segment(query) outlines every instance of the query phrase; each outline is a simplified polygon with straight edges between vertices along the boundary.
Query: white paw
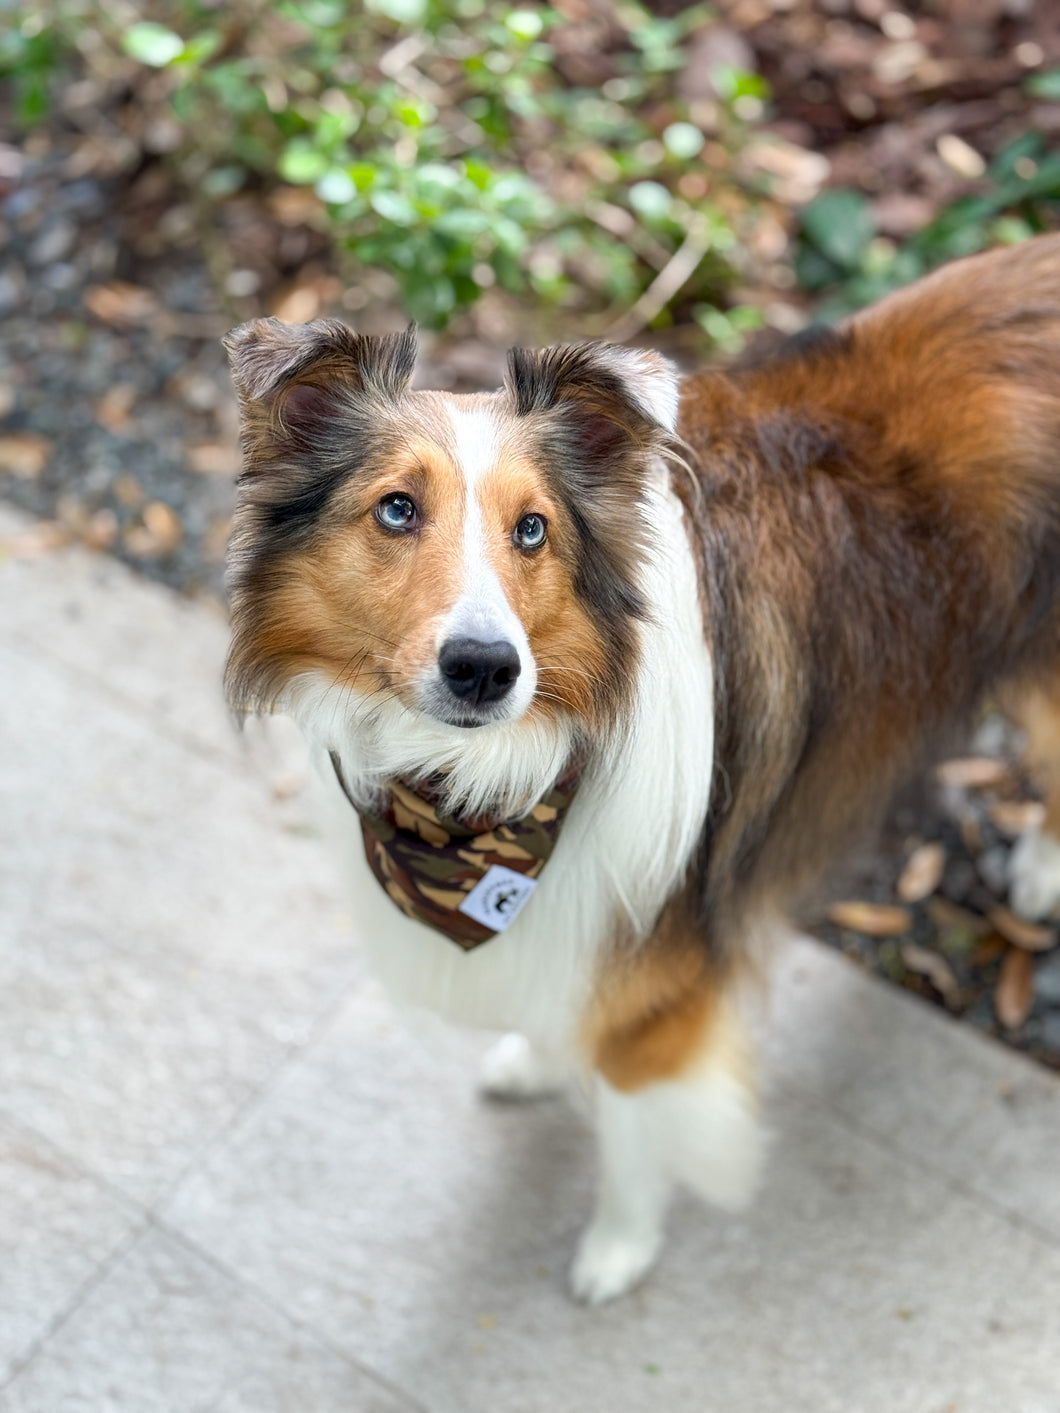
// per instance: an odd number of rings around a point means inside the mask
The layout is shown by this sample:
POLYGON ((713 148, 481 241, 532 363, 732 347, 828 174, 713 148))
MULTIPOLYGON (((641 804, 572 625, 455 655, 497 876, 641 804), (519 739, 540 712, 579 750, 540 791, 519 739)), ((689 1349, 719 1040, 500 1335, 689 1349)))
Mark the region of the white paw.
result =
POLYGON ((1012 852, 1009 863, 1010 903, 1015 912, 1030 920, 1043 920, 1053 917, 1060 909, 1060 842, 1049 833, 1033 828, 1022 835, 1012 852))
POLYGON ((489 1097, 505 1099, 528 1099, 557 1093, 563 1086, 563 1079, 557 1069, 545 1062, 522 1034, 510 1033, 505 1035, 488 1050, 481 1064, 479 1081, 481 1091, 489 1097))
POLYGON ((612 1223, 594 1223, 583 1233, 571 1272, 571 1289, 577 1299, 592 1306, 602 1304, 624 1294, 635 1286, 654 1264, 661 1245, 662 1233, 659 1229, 636 1230, 616 1228, 612 1223))

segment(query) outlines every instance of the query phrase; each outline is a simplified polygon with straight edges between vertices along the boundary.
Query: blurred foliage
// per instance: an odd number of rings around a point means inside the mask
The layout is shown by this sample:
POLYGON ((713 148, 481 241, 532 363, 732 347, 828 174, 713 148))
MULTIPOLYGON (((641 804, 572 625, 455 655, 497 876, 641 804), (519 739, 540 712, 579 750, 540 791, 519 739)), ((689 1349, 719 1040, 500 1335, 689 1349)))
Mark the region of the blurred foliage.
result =
MULTIPOLYGON (((1006 144, 997 154, 977 184, 979 189, 954 201, 900 246, 877 235, 868 198, 853 189, 829 189, 803 209, 795 270, 802 287, 822 298, 817 310, 822 318, 836 317, 870 303, 945 262, 999 244, 1014 244, 1056 226, 1060 211, 1060 153, 1049 152, 1040 134, 1027 133, 1006 144)), ((1060 69, 1036 76, 1027 85, 1040 97, 1060 96, 1060 69)))
POLYGON ((564 79, 555 41, 566 22, 554 9, 486 0, 369 0, 362 6, 334 0, 20 0, 0 0, 0 71, 14 80, 18 118, 28 126, 44 120, 61 85, 86 74, 128 104, 164 106, 176 134, 164 159, 200 203, 216 203, 249 186, 298 185, 315 191, 351 280, 360 266, 386 270, 408 315, 438 328, 494 285, 555 309, 613 314, 632 305, 683 247, 698 255, 680 289, 646 319, 664 325, 679 302, 722 346, 737 343, 755 312, 719 308, 734 277, 731 261, 758 199, 733 176, 751 115, 761 110, 764 85, 754 74, 722 72, 711 131, 694 124, 675 94, 685 39, 708 15, 701 5, 661 19, 633 0, 615 4, 607 77, 596 90, 564 79), (689 195, 681 180, 693 163, 706 176, 689 195))

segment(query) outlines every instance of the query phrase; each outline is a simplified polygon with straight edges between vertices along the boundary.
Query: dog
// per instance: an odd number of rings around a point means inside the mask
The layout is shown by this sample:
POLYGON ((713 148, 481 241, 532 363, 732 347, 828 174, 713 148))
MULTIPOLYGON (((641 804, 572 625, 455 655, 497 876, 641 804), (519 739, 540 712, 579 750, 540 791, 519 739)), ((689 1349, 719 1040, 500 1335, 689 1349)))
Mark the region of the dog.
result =
POLYGON ((574 1295, 595 1304, 625 1293, 651 1268, 660 1247, 668 1193, 676 1182, 729 1209, 751 1197, 763 1156, 746 1000, 777 928, 798 915, 900 787, 999 691, 1020 705, 1047 796, 1046 823, 1015 850, 1012 896, 1025 914, 1045 915, 1060 896, 1060 235, 957 261, 834 328, 797 336, 774 356, 740 369, 680 377, 658 353, 597 343, 510 352, 504 387, 474 396, 412 390, 414 332, 367 338, 327 318, 297 327, 258 319, 225 340, 240 404, 244 460, 230 559, 232 638, 225 685, 237 713, 289 712, 301 725, 359 838, 351 852, 362 930, 383 980, 401 1000, 507 1033, 486 1056, 483 1084, 491 1094, 531 1097, 581 1077, 591 1094, 601 1167, 597 1203, 572 1265, 574 1295))

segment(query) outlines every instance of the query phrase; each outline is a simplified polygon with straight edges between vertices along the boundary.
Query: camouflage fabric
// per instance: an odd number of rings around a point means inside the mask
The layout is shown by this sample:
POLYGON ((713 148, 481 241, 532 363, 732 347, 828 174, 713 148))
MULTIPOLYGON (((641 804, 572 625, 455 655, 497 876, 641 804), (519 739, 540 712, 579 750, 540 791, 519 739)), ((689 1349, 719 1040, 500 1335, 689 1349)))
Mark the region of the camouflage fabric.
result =
POLYGON ((546 796, 521 819, 469 818, 442 814, 439 802, 442 782, 438 776, 413 786, 403 781, 392 782, 382 813, 365 813, 353 799, 345 783, 337 754, 331 751, 331 761, 341 788, 359 814, 367 860, 380 885, 404 914, 435 929, 467 951, 484 943, 506 927, 526 901, 552 851, 580 781, 581 763, 572 763, 546 796))

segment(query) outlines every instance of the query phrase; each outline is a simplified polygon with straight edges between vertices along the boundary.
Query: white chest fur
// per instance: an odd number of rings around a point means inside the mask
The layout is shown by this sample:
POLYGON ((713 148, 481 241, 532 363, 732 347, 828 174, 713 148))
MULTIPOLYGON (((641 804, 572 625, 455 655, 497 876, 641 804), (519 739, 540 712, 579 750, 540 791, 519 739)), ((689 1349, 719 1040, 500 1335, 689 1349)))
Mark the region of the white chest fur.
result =
MULTIPOLYGON (((713 748, 712 670, 701 618, 695 569, 677 500, 656 482, 644 510, 652 530, 641 585, 649 607, 632 710, 619 744, 588 768, 555 850, 532 900, 508 930, 468 954, 428 927, 405 918, 378 885, 364 858, 357 817, 334 784, 335 815, 354 892, 355 925, 385 986, 403 1003, 431 1009, 463 1024, 520 1031, 551 1049, 567 1049, 574 1040, 597 956, 621 928, 645 933, 681 879, 705 818, 711 783, 713 748)), ((301 721, 323 758, 323 776, 334 779, 324 751, 335 743, 334 720, 322 713, 316 692, 300 693, 301 721)))

